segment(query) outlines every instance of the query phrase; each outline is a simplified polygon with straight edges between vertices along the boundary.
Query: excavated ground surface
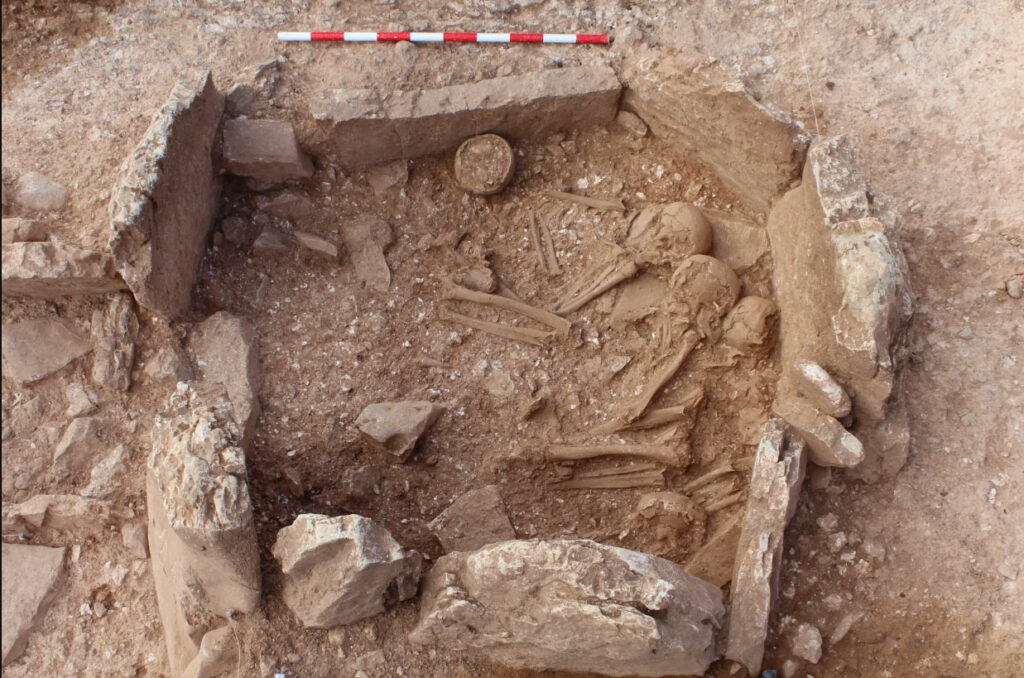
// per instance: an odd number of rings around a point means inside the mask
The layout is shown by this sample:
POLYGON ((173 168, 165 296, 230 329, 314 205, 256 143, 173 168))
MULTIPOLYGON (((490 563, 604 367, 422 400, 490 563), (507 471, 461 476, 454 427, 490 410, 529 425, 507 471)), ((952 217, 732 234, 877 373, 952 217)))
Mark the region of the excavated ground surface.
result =
MULTIPOLYGON (((791 527, 774 657, 785 660, 795 622, 814 622, 826 636, 847 613, 860 615, 845 639, 827 650, 814 675, 1013 676, 1022 663, 1021 516, 1021 302, 1008 296, 1002 283, 1024 267, 1020 193, 1014 190, 1021 148, 1018 106, 1023 28, 1020 7, 976 8, 946 1, 875 8, 844 2, 826 9, 799 3, 761 2, 738 8, 707 6, 627 8, 615 3, 538 4, 511 11, 499 2, 446 9, 305 3, 290 9, 216 2, 168 9, 163 3, 73 4, 3 2, 3 184, 34 168, 67 185, 72 206, 51 224, 56 237, 90 246, 104 241, 106 203, 116 167, 136 143, 183 65, 212 66, 219 86, 252 79, 258 66, 282 54, 297 78, 275 94, 289 106, 313 83, 424 87, 603 57, 557 48, 343 46, 279 46, 268 31, 329 26, 336 29, 457 27, 589 30, 635 27, 651 46, 693 46, 744 72, 772 105, 795 112, 811 131, 854 133, 877 198, 896 206, 918 303, 908 384, 913 443, 910 464, 899 477, 869 487, 846 482, 839 474, 810 487, 791 527)), ((527 455, 505 466, 480 452, 491 431, 470 414, 479 406, 504 411, 511 401, 483 394, 495 368, 508 371, 514 382, 535 369, 526 350, 433 319, 428 292, 441 280, 416 273, 418 265, 443 276, 451 260, 401 233, 389 256, 396 279, 390 294, 422 287, 422 303, 406 298, 395 314, 411 319, 400 353, 443 349, 446 368, 422 368, 409 358, 387 382, 359 383, 387 353, 374 342, 351 353, 323 343, 322 336, 351 322, 345 299, 315 312, 300 331, 279 319, 298 312, 249 307, 266 274, 263 299, 291 306, 328 298, 310 282, 325 279, 323 263, 284 261, 254 267, 223 250, 213 252, 199 295, 199 311, 235 308, 256 319, 265 343, 260 355, 268 378, 261 396, 266 411, 250 466, 264 547, 272 530, 301 510, 345 501, 327 491, 331 454, 340 468, 351 451, 344 422, 366 401, 442 385, 456 402, 418 455, 400 473, 424 473, 409 489, 389 475, 367 504, 402 541, 429 540, 402 516, 421 520, 479 478, 524 481, 534 449, 524 440, 548 434, 540 423, 521 431, 506 419, 494 439, 527 455), (310 488, 296 498, 276 475, 292 467, 310 488), (451 331, 463 335, 463 344, 445 345, 451 331), (344 363, 321 362, 321 349, 344 363)), ((159 675, 166 670, 147 563, 130 559, 115 534, 82 534, 72 551, 63 591, 30 642, 26 660, 5 670, 5 675, 159 675), (114 610, 99 618, 95 602, 114 610)), ((433 220, 461 219, 509 239, 495 246, 495 270, 524 298, 540 302, 555 288, 521 267, 522 225, 514 214, 529 199, 530 178, 493 201, 513 203, 511 215, 459 202, 438 160, 415 164, 405 195, 376 200, 364 185, 336 189, 361 194, 374 210, 401 215, 415 233, 437 235, 433 220), (416 202, 427 195, 439 210, 430 220, 416 202)), ((124 504, 141 513, 141 473, 152 415, 172 387, 144 373, 158 349, 181 339, 181 329, 143 317, 135 386, 130 397, 108 396, 99 413, 111 422, 107 436, 130 447, 124 504)), ((60 484, 44 470, 63 423, 67 382, 89 380, 80 364, 29 390, 46 404, 19 443, 4 442, 4 502, 82 486, 84 478, 60 484)), ((270 668, 303 666, 344 646, 351 658, 380 647, 407 667, 402 628, 413 620, 409 605, 326 641, 268 624, 280 636, 251 638, 270 668)), ((599 174, 656 200, 680 199, 694 176, 660 159, 639 161, 629 170, 555 171, 561 182, 599 174), (662 196, 645 186, 658 163, 686 179, 662 196)), ((100 302, 25 303, 3 300, 4 322, 54 312, 83 324, 100 302)), ((516 526, 554 535, 571 526, 534 507, 514 493, 507 498, 516 526)), ((548 372, 555 383, 569 384, 570 355, 602 356, 584 342, 566 346, 548 372)), ((483 667, 451 667, 434 655, 414 659, 422 675, 479 675, 483 667)), ((580 391, 580 413, 562 419, 563 432, 576 432, 608 386, 580 391)), ((268 620, 288 617, 268 576, 268 620)), ((567 158, 597 160, 583 138, 567 158)), ((575 525, 579 535, 608 537, 603 526, 575 525)), ((18 390, 4 380, 4 410, 16 403, 18 390)), ((709 434, 698 425, 694 435, 698 459, 709 434)), ((329 236, 333 227, 323 220, 308 229, 329 236)), ((628 54, 629 40, 621 39, 611 53, 628 54)), ((556 232, 567 252, 576 244, 556 232)), ((386 298, 375 309, 386 322, 386 298)), ((340 268, 335 293, 346 283, 340 268)), ((43 533, 40 544, 61 541, 43 533)))

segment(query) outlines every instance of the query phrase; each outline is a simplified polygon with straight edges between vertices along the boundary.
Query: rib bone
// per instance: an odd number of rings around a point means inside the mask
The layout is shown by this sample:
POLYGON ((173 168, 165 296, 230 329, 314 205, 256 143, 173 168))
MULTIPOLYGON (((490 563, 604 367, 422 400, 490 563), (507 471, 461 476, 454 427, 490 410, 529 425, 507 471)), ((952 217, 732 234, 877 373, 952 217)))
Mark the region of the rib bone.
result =
POLYGON ((654 379, 637 399, 633 406, 626 411, 626 422, 632 422, 638 419, 645 413, 651 402, 672 379, 700 340, 700 336, 695 330, 687 330, 683 335, 680 349, 672 360, 655 375, 654 379))
POLYGON ((580 281, 571 286, 567 292, 556 302, 553 308, 554 312, 561 315, 575 311, 594 299, 623 282, 632 278, 638 273, 639 269, 632 255, 619 247, 613 261, 599 264, 591 268, 581 276, 580 281))
POLYGON ((588 197, 566 192, 551 190, 547 190, 543 193, 550 197, 569 202, 574 202, 595 209, 606 211, 614 211, 625 212, 625 207, 619 199, 614 200, 588 197))
POLYGON ((608 445, 589 445, 577 446, 553 445, 549 447, 548 456, 549 460, 580 460, 606 456, 637 456, 646 458, 670 465, 680 465, 680 455, 676 448, 669 446, 658 446, 627 444, 610 444, 608 445))
POLYGON ((571 322, 551 312, 538 308, 517 300, 498 295, 473 290, 451 283, 444 292, 444 299, 473 302, 519 313, 553 328, 562 336, 567 336, 571 327, 571 322))
POLYGON ((484 332, 512 340, 539 346, 543 346, 545 342, 554 336, 554 332, 547 332, 526 328, 515 327, 477 319, 447 310, 442 308, 442 319, 454 321, 484 332))

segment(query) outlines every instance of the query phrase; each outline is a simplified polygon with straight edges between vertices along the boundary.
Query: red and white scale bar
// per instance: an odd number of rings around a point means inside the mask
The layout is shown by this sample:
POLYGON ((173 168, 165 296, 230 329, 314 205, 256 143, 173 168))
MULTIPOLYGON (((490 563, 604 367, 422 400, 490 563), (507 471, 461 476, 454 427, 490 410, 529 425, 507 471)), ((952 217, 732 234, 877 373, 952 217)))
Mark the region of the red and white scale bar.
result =
POLYGON ((449 42, 472 43, 535 43, 558 44, 610 44, 610 36, 605 34, 509 33, 411 32, 322 32, 281 32, 277 34, 279 40, 303 42, 316 41, 339 42, 449 42))

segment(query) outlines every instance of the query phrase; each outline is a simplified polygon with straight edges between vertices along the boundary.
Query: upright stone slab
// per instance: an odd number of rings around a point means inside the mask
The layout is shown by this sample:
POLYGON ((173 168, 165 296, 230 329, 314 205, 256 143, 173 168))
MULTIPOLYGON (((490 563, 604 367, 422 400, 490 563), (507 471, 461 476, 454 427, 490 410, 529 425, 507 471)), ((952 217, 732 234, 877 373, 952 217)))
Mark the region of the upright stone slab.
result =
POLYGON ((625 78, 629 85, 623 99, 623 106, 639 115, 655 135, 664 138, 682 157, 695 157, 710 166, 727 187, 740 199, 756 209, 767 211, 774 199, 798 178, 809 138, 800 127, 786 117, 755 100, 743 83, 728 75, 720 65, 693 51, 657 52, 642 49, 630 59, 631 68, 625 78))
POLYGON ((169 318, 180 316, 189 306, 192 288, 216 214, 221 182, 215 171, 211 154, 223 110, 223 96, 215 89, 210 73, 185 77, 174 88, 167 103, 158 112, 142 141, 122 166, 110 203, 111 223, 110 246, 118 271, 142 306, 169 318))
POLYGON ((47 299, 56 299, 67 296, 101 294, 127 289, 125 283, 114 270, 114 263, 109 254, 88 250, 58 242, 18 242, 2 245, 2 296, 23 296, 47 299))
POLYGON ((261 577, 252 511, 247 485, 244 453, 236 444, 238 433, 224 403, 214 406, 192 407, 175 417, 159 418, 153 432, 153 444, 147 475, 148 538, 158 603, 173 675, 180 675, 198 653, 204 634, 221 625, 229 614, 253 612, 259 606, 261 577))
POLYGON ((613 676, 653 676, 702 674, 717 656, 716 643, 724 612, 719 588, 687 574, 672 562, 646 554, 584 540, 502 541, 471 552, 457 552, 441 557, 425 578, 419 623, 409 636, 417 645, 479 654, 511 668, 587 672, 613 676))
POLYGON ((226 169, 233 174, 273 182, 312 177, 314 171, 312 160, 300 148, 292 126, 285 121, 271 120, 232 119, 225 122, 224 129, 224 139, 223 158, 226 169))
POLYGON ((796 508, 805 473, 806 463, 804 444, 788 436, 783 421, 774 417, 766 423, 763 436, 756 453, 750 483, 745 516, 740 536, 732 581, 728 631, 725 656, 744 665, 751 675, 759 675, 772 607, 777 596, 783 555, 785 529, 796 508))
POLYGON ((131 383, 131 375, 135 354, 135 342, 139 328, 139 325, 131 295, 124 293, 113 296, 104 311, 97 310, 93 313, 91 329, 95 346, 92 378, 95 383, 116 390, 127 391, 131 383))
POLYGON ((838 137, 819 140, 809 150, 801 185, 785 194, 770 212, 767 225, 774 264, 773 280, 780 312, 781 372, 777 397, 794 396, 798 390, 792 379, 795 363, 802 359, 812 361, 828 372, 850 395, 854 422, 852 432, 864 445, 864 461, 849 472, 868 482, 897 472, 905 462, 910 443, 899 372, 906 354, 906 331, 912 308, 906 264, 898 244, 891 236, 893 218, 868 200, 868 185, 858 170, 854 148, 848 139, 838 137))
POLYGON ((539 71, 430 90, 393 91, 389 90, 328 90, 324 96, 310 101, 309 111, 315 122, 316 144, 323 154, 346 167, 363 167, 401 158, 412 158, 452 150, 469 137, 486 132, 494 132, 513 140, 539 138, 558 131, 612 122, 616 114, 622 86, 611 67, 584 67, 580 66, 539 71))

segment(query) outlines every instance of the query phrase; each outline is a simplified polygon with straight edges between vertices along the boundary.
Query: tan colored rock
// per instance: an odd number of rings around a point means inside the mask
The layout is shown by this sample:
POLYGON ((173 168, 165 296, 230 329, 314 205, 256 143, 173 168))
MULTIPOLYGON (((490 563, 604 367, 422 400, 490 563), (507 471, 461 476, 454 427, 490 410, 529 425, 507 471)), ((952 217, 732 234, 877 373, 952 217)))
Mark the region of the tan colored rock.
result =
POLYGON ((237 669, 238 659, 238 651, 240 642, 231 626, 224 626, 208 631, 202 638, 198 653, 192 660, 181 675, 181 678, 213 678, 217 676, 224 676, 233 675, 237 669))
POLYGON ((265 227, 256 238, 251 247, 252 253, 258 255, 277 255, 287 253, 292 249, 289 240, 285 234, 278 230, 271 227, 265 227))
POLYGON ((55 468, 63 474, 80 472, 91 465, 99 455, 106 451, 106 444, 99 435, 107 423, 103 420, 95 417, 81 417, 74 420, 69 424, 56 448, 53 459, 55 468))
POLYGON ((685 554, 685 544, 692 540, 702 541, 705 532, 706 522, 706 514, 702 507, 689 497, 679 493, 667 491, 645 493, 639 497, 630 522, 635 527, 634 531, 642 535, 645 550, 657 556, 680 562, 685 554))
POLYGON ((906 264, 893 234, 895 225, 886 213, 877 213, 868 198, 868 186, 857 166, 855 150, 848 139, 837 137, 818 140, 809 151, 802 184, 784 195, 770 211, 767 227, 772 244, 774 284, 781 317, 780 324, 782 372, 778 388, 779 396, 795 395, 797 390, 790 377, 795 360, 806 359, 826 367, 831 375, 844 386, 852 401, 853 433, 864 444, 864 459, 851 474, 867 482, 896 473, 905 461, 910 442, 899 370, 906 357, 906 330, 912 307, 906 264))
POLYGON ((225 122, 223 136, 223 158, 225 166, 230 173, 269 182, 279 182, 295 179, 312 177, 314 170, 312 160, 300 147, 292 127, 289 123, 277 120, 232 119, 225 122))
POLYGON ((37 172, 28 172, 20 177, 14 187, 14 203, 26 209, 36 211, 52 211, 62 209, 66 204, 68 195, 67 190, 63 185, 37 172))
POLYGON ((760 673, 772 607, 777 599, 783 556, 785 528, 796 509, 806 469, 805 449, 802 443, 789 437, 781 420, 773 417, 765 426, 764 435, 756 453, 750 481, 746 508, 731 585, 730 616, 725 656, 744 665, 752 676, 760 673))
POLYGON ((414 644, 477 654, 514 669, 559 670, 617 676, 631 675, 650 676, 702 674, 717 656, 716 639, 724 614, 720 590, 687 574, 671 562, 651 555, 582 540, 496 542, 473 552, 458 552, 441 557, 425 578, 419 623, 409 636, 414 644))
POLYGON ((144 522, 127 522, 123 525, 121 530, 122 538, 122 544, 127 551, 135 558, 143 560, 149 558, 148 535, 148 530, 144 522))
POLYGON ((736 514, 717 530, 687 563, 684 569, 688 573, 711 583, 719 587, 723 587, 732 579, 739 540, 743 522, 743 514, 736 514))
POLYGON ((32 383, 48 376, 78 358, 88 353, 92 348, 83 335, 67 321, 53 317, 9 323, 2 327, 2 348, 3 374, 22 384, 32 383))
POLYGON ((355 425, 371 445, 404 461, 412 454, 419 439, 444 412, 445 407, 426 401, 399 401, 372 404, 365 407, 357 418, 355 425))
POLYGON ((446 552, 475 550, 491 543, 516 539, 516 534, 508 518, 498 486, 488 485, 468 492, 459 497, 446 509, 432 520, 428 526, 438 539, 446 552))
POLYGON ((226 403, 215 406, 195 406, 171 418, 159 418, 153 432, 153 446, 147 474, 147 505, 149 546, 158 602, 172 674, 180 675, 199 652, 204 634, 223 624, 229 614, 253 612, 259 606, 261 577, 254 525, 247 484, 244 452, 235 443, 239 436, 226 403))
POLYGON ((754 267, 764 257, 770 254, 770 245, 767 231, 763 226, 732 211, 720 210, 704 207, 703 212, 712 224, 713 232, 713 243, 710 254, 724 262, 732 269, 742 272, 754 267))
POLYGON ((512 140, 541 138, 554 132, 611 122, 615 118, 621 86, 613 70, 603 66, 546 69, 522 75, 508 76, 431 90, 388 91, 358 90, 331 90, 310 102, 309 111, 318 127, 317 147, 333 160, 346 167, 363 167, 397 159, 408 159, 453 150, 469 136, 491 131, 512 140))
POLYGON ((201 388, 208 391, 223 387, 231 406, 231 416, 241 434, 239 442, 243 450, 248 450, 260 412, 258 393, 261 379, 258 344, 255 328, 247 319, 221 311, 212 315, 195 327, 189 338, 189 346, 199 370, 201 388))
POLYGON ((19 504, 4 503, 3 508, 3 531, 30 531, 42 529, 65 531, 81 536, 88 535, 95 536, 103 534, 109 525, 119 523, 127 518, 127 513, 122 509, 106 501, 73 495, 44 494, 34 496, 28 500, 19 504))
POLYGON ((93 361, 92 380, 99 385, 121 391, 127 391, 131 383, 131 375, 135 353, 135 342, 139 327, 138 319, 135 313, 132 295, 120 292, 112 297, 105 311, 94 311, 92 319, 92 334, 95 347, 93 361))
POLYGON ((754 209, 767 210, 774 199, 797 180, 809 138, 793 121, 758 102, 743 83, 736 80, 718 63, 692 51, 655 51, 638 47, 624 79, 630 84, 623 98, 624 108, 637 114, 650 128, 654 136, 664 139, 680 157, 695 157, 712 168, 726 186, 754 209))
POLYGON ((385 222, 374 216, 367 215, 354 218, 342 226, 342 237, 350 260, 359 279, 368 287, 379 292, 385 292, 390 288, 391 274, 384 252, 393 240, 392 228, 385 222))
POLYGON ((825 369, 813 361, 798 359, 791 364, 789 376, 796 390, 822 413, 835 418, 841 418, 846 416, 850 413, 852 406, 851 400, 845 391, 825 369))
POLYGON ((724 320, 722 326, 723 330, 722 341, 744 353, 753 353, 771 349, 778 320, 778 309, 772 301, 762 297, 748 296, 740 299, 724 320))
POLYGON ((306 195, 297 191, 284 191, 270 198, 262 198, 257 200, 257 205, 261 211, 272 216, 296 222, 300 222, 314 213, 315 205, 306 195))
POLYGON ((2 287, 4 296, 25 296, 46 299, 56 299, 67 296, 101 294, 127 289, 115 271, 113 260, 109 255, 57 242, 18 242, 2 245, 2 287))
POLYGON ((402 187, 408 182, 409 172, 409 163, 407 159, 402 158, 368 168, 365 173, 366 179, 377 196, 383 195, 388 189, 402 187))
POLYGON ((209 72, 186 75, 173 89, 168 100, 156 115, 140 144, 123 164, 110 201, 111 226, 110 247, 118 271, 128 285, 139 304, 165 317, 176 318, 190 306, 191 292, 217 211, 221 182, 214 169, 211 153, 221 118, 224 98, 215 88, 209 72))
POLYGON ((810 460, 821 466, 854 467, 864 459, 864 451, 862 443, 836 419, 818 411, 810 402, 797 396, 778 396, 773 404, 773 412, 783 418, 800 436, 808 444, 810 460))
POLYGON ((24 653, 30 634, 41 620, 54 596, 54 588, 62 572, 65 548, 53 548, 41 546, 9 544, 3 543, 2 551, 2 665, 6 666, 17 659, 24 653))
POLYGON ((382 613, 388 604, 410 598, 416 593, 420 575, 421 558, 418 553, 403 550, 387 530, 367 518, 357 515, 332 517, 314 514, 301 514, 291 526, 280 529, 272 551, 285 574, 283 596, 289 608, 307 627, 328 628, 348 624, 382 613))
POLYGON ((123 444, 117 446, 103 459, 93 467, 90 476, 90 483, 81 491, 84 497, 103 499, 110 499, 125 487, 122 478, 124 467, 128 460, 127 448, 123 444))
POLYGON ((96 393, 90 389, 86 389, 84 385, 78 381, 74 381, 67 386, 66 393, 66 397, 68 402, 68 406, 65 415, 70 419, 72 419, 89 414, 96 410, 99 399, 96 393))
POLYGON ((325 239, 315 235, 300 231, 294 231, 293 236, 298 246, 305 250, 326 258, 336 260, 338 257, 338 247, 332 243, 325 239))
POLYGON ((47 230, 44 224, 29 219, 21 218, 10 218, 4 217, 2 220, 2 244, 9 244, 19 242, 38 242, 47 240, 47 230))

